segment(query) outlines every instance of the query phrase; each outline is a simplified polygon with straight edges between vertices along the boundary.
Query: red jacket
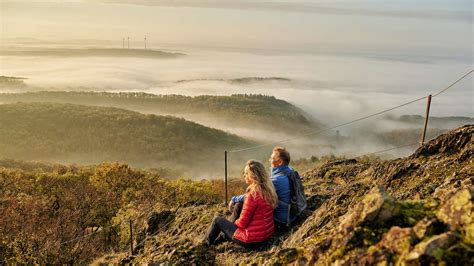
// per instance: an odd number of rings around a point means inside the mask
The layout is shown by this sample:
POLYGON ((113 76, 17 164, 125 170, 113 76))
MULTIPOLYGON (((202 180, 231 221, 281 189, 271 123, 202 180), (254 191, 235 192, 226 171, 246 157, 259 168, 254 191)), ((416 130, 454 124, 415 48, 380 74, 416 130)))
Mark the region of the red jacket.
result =
POLYGON ((269 238, 275 232, 273 213, 273 208, 263 198, 260 193, 257 193, 255 199, 250 193, 246 193, 244 202, 241 214, 239 219, 234 222, 238 228, 234 234, 234 238, 245 243, 262 242, 269 238))

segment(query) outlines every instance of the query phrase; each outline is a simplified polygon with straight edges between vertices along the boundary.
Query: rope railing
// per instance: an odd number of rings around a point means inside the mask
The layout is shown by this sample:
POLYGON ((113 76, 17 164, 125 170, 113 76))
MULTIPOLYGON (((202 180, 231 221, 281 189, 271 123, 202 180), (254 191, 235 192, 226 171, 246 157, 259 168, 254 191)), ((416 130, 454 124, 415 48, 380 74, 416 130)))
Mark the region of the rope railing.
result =
POLYGON ((305 133, 293 138, 290 138, 273 142, 240 149, 228 151, 228 153, 236 153, 244 151, 251 150, 264 147, 271 146, 282 143, 287 142, 294 140, 300 139, 307 136, 316 135, 320 133, 338 128, 348 125, 370 118, 386 113, 391 111, 405 106, 419 101, 427 98, 428 96, 422 97, 403 104, 372 114, 348 121, 342 123, 334 126, 328 127, 314 131, 305 133))

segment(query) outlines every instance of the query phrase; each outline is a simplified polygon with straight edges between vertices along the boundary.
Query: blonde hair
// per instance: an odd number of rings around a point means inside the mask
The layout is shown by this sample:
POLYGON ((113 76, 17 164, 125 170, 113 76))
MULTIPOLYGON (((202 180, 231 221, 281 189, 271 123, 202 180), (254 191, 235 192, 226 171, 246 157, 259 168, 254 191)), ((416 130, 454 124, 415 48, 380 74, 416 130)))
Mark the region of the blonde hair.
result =
POLYGON ((247 190, 255 199, 257 192, 260 193, 265 201, 274 208, 276 208, 278 204, 278 197, 275 190, 274 186, 266 170, 264 165, 259 161, 255 160, 249 160, 246 164, 244 171, 244 175, 248 177, 251 182, 247 190))

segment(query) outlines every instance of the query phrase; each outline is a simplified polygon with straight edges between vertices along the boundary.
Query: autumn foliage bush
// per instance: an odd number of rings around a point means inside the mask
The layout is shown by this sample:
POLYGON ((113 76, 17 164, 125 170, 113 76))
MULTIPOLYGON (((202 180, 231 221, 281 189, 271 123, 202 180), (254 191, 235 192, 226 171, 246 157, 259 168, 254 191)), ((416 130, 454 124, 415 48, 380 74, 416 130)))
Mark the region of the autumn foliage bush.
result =
MULTIPOLYGON (((175 179, 165 179, 155 173, 133 169, 122 163, 105 163, 94 167, 58 166, 46 171, 39 169, 0 168, 0 232, 0 263, 43 264, 84 264, 106 252, 123 249, 128 243, 128 220, 133 219, 135 224, 143 223, 150 212, 163 208, 171 208, 186 204, 224 202, 224 182, 220 180, 207 180, 195 181, 183 178, 175 179)), ((229 194, 243 193, 245 185, 241 180, 230 180, 229 185, 229 194)))

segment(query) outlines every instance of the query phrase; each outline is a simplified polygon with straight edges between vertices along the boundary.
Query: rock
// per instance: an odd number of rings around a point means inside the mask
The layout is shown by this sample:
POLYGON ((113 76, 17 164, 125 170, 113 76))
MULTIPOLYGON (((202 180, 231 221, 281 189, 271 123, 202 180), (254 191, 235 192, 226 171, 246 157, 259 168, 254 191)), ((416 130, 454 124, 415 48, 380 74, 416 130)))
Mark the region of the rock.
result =
POLYGON ((441 260, 442 249, 450 245, 454 238, 451 233, 442 233, 444 234, 434 236, 416 245, 413 249, 405 258, 407 261, 418 260, 424 256, 432 257, 437 260, 441 260))
POLYGON ((474 223, 471 223, 466 227, 465 240, 468 244, 474 245, 474 223))
POLYGON ((369 252, 359 253, 349 255, 342 260, 338 260, 333 263, 333 265, 349 266, 356 265, 370 265, 385 266, 390 265, 390 259, 392 255, 389 251, 383 249, 379 250, 375 250, 369 252))
POLYGON ((352 228, 354 228, 364 221, 369 222, 373 221, 382 222, 386 221, 398 213, 398 207, 396 203, 394 198, 388 195, 382 187, 374 187, 364 198, 361 203, 352 210, 342 221, 340 227, 341 230, 349 230, 352 228))
POLYGON ((382 187, 374 187, 362 200, 360 203, 350 210, 348 214, 342 217, 340 225, 336 229, 332 236, 315 246, 312 259, 317 264, 327 262, 334 262, 344 258, 348 250, 356 246, 362 246, 366 245, 370 242, 374 241, 378 242, 379 233, 372 235, 367 229, 372 226, 377 226, 387 221, 399 212, 399 208, 394 198, 388 195, 382 187))
POLYGON ((464 232, 467 227, 472 224, 472 218, 473 200, 471 192, 469 189, 464 189, 459 191, 448 200, 441 209, 437 212, 436 216, 442 221, 448 225, 450 230, 455 230, 459 228, 464 232))
POLYGON ((467 125, 460 128, 450 132, 443 134, 435 139, 432 140, 423 145, 415 151, 415 153, 409 158, 414 158, 424 156, 429 156, 443 154, 449 155, 454 153, 458 153, 461 151, 472 142, 474 130, 474 125, 467 125))
POLYGON ((439 234, 443 233, 447 231, 447 227, 444 223, 433 217, 426 217, 421 220, 412 228, 415 234, 418 239, 422 239, 426 236, 430 236, 439 234))
POLYGON ((147 222, 146 234, 148 235, 152 235, 154 234, 173 219, 174 219, 175 214, 171 211, 167 210, 158 213, 154 212, 148 217, 147 222))
POLYGON ((412 244, 415 240, 416 236, 412 229, 413 228, 401 228, 397 226, 394 226, 385 234, 380 242, 375 246, 380 249, 382 248, 386 248, 390 250, 395 253, 401 254, 409 251, 412 244))

